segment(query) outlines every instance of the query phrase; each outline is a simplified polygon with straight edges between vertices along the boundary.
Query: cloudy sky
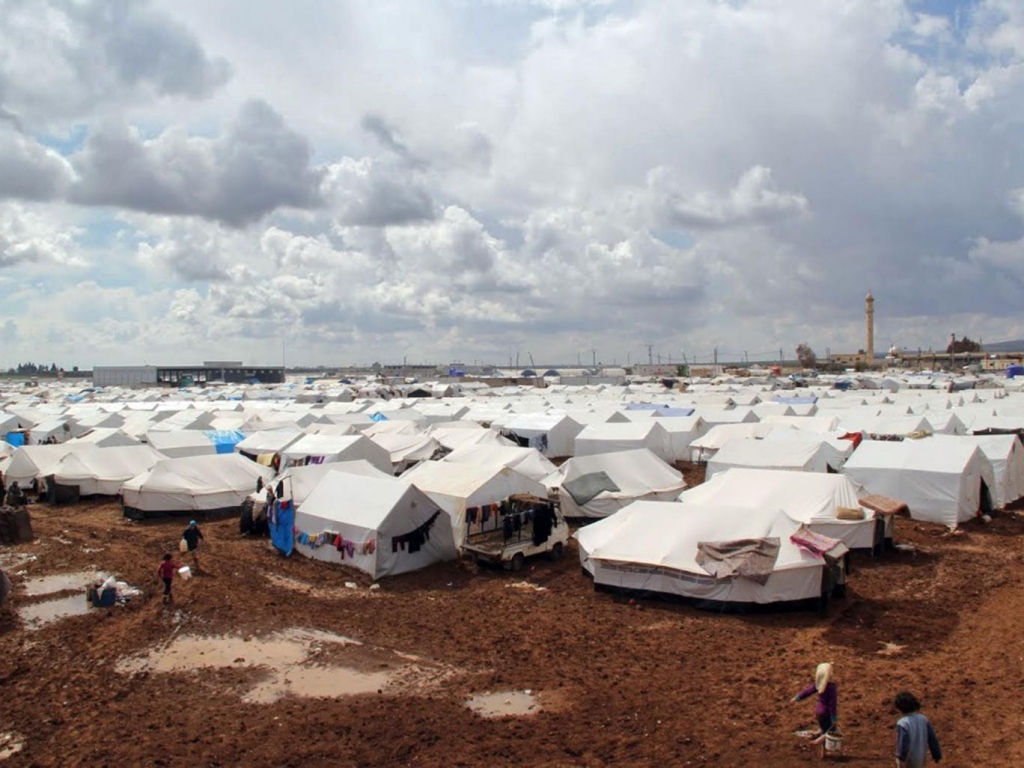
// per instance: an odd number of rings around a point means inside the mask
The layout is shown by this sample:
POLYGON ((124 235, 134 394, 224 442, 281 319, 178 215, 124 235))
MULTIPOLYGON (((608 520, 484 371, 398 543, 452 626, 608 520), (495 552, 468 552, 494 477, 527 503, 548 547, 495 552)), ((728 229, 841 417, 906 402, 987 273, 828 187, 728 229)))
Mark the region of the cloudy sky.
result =
POLYGON ((0 0, 0 367, 27 360, 73 365, 194 362, 210 358, 330 365, 384 361, 520 361, 634 360, 648 353, 694 359, 778 356, 806 340, 820 354, 863 347, 863 294, 876 296, 876 346, 944 347, 951 331, 990 341, 1024 338, 1024 4, 1017 0, 465 0, 342 2, 335 0, 0 0))

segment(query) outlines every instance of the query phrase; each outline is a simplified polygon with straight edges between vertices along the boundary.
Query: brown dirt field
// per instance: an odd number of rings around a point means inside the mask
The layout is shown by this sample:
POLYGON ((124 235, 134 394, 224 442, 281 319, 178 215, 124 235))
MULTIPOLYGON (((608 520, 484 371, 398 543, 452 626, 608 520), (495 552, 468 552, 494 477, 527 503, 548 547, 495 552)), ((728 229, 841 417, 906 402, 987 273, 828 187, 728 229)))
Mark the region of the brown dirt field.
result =
POLYGON ((31 577, 97 566, 147 590, 125 607, 96 610, 29 632, 16 620, 0 627, 0 728, 24 735, 25 747, 6 766, 246 765, 425 766, 793 766, 819 763, 810 746, 793 732, 811 726, 813 703, 790 704, 787 700, 810 680, 816 662, 832 659, 836 665, 846 749, 841 763, 851 766, 891 765, 895 691, 909 687, 923 700, 952 766, 1024 765, 1024 722, 1015 694, 1024 684, 1024 518, 1004 513, 989 524, 971 523, 955 536, 905 519, 897 522, 897 542, 914 544, 916 551, 856 557, 848 597, 833 603, 827 618, 808 612, 739 616, 701 611, 684 605, 597 593, 579 568, 575 547, 562 562, 536 561, 524 574, 486 573, 458 561, 382 582, 380 590, 367 591, 367 579, 299 556, 283 560, 264 541, 240 538, 234 519, 205 525, 204 575, 175 585, 177 605, 163 606, 153 571, 162 552, 175 549, 182 521, 139 524, 124 521, 116 504, 84 503, 71 508, 32 508, 37 542, 0 550, 36 554, 38 559, 10 568, 31 577), (367 659, 398 649, 456 672, 401 695, 369 694, 337 699, 284 698, 272 704, 242 704, 239 692, 260 674, 255 668, 127 676, 114 669, 118 661, 187 634, 232 633, 261 636, 295 627, 330 631, 365 642, 367 659), (483 719, 462 706, 474 692, 524 689, 539 692, 547 710, 531 717, 483 719), (507 588, 524 578, 547 591, 507 588))

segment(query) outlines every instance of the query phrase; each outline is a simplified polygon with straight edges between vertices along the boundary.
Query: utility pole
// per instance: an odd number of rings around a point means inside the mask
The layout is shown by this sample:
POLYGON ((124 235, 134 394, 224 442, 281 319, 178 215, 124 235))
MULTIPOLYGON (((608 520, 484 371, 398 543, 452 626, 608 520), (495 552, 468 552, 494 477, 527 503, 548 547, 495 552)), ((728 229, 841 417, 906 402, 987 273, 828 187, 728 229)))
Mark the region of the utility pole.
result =
POLYGON ((717 370, 718 360, 718 350, 717 346, 715 346, 713 352, 713 357, 714 365, 717 370))
POLYGON ((653 348, 653 344, 649 343, 645 345, 647 348, 649 361, 649 365, 653 365, 653 354, 652 352, 653 348))
POLYGON ((595 348, 591 348, 592 356, 592 367, 596 368, 596 350, 595 348))

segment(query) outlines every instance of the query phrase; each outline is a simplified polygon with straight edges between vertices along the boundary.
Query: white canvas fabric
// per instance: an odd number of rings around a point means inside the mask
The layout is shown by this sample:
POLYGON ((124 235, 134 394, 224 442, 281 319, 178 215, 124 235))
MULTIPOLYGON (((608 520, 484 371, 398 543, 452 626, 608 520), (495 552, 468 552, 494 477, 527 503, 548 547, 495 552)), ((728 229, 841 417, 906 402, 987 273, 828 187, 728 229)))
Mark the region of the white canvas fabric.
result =
POLYGON ((86 452, 101 450, 88 443, 63 443, 54 445, 34 445, 18 447, 12 454, 6 467, 3 471, 5 484, 9 486, 13 482, 17 481, 24 488, 35 479, 41 480, 53 473, 60 460, 69 453, 86 452))
POLYGON ((641 589, 729 603, 770 603, 817 598, 821 592, 824 561, 801 550, 788 539, 801 525, 780 510, 650 501, 637 501, 609 517, 576 531, 582 567, 592 574, 596 583, 627 589, 641 589), (781 547, 773 572, 764 586, 746 578, 714 579, 696 561, 698 543, 777 536, 781 547))
POLYGON ((762 439, 774 431, 782 429, 794 429, 786 426, 755 422, 734 424, 720 424, 709 428, 704 435, 690 442, 692 461, 707 461, 719 450, 732 439, 762 439))
POLYGON ((544 456, 552 458, 573 456, 575 439, 582 429, 581 425, 568 416, 537 413, 527 413, 513 416, 502 423, 501 427, 502 433, 509 433, 529 443, 523 447, 536 447, 544 456))
POLYGON ((362 476, 346 472, 329 471, 296 510, 294 527, 313 536, 325 531, 339 533, 344 539, 355 543, 359 550, 351 557, 346 553, 344 557, 331 543, 315 548, 296 542, 295 549, 301 554, 321 561, 344 564, 359 569, 376 579, 420 569, 436 562, 454 559, 457 554, 448 515, 420 490, 399 479, 362 476), (429 530, 429 537, 418 552, 392 544, 392 538, 406 535, 428 522, 437 512, 441 512, 429 530), (374 543, 373 552, 365 551, 357 546, 370 541, 374 543))
POLYGON ((542 483, 549 476, 557 471, 557 467, 548 459, 532 448, 525 448, 514 445, 477 444, 465 447, 454 451, 442 460, 450 462, 472 464, 483 467, 508 467, 532 479, 542 483))
POLYGON ((440 443, 432 436, 425 434, 394 434, 380 433, 369 437, 373 442, 388 452, 393 474, 400 474, 416 463, 433 458, 439 451, 443 451, 440 443))
POLYGON ((592 424, 584 428, 575 438, 575 450, 573 455, 578 457, 643 449, 647 449, 666 462, 672 461, 672 452, 669 435, 658 420, 651 418, 644 421, 617 423, 608 423, 592 424))
POLYGON ((326 462, 365 460, 386 474, 393 474, 390 456, 386 450, 362 434, 352 435, 316 435, 305 435, 282 451, 282 458, 285 465, 302 462, 308 459, 319 458, 326 462))
POLYGON ((763 418, 761 422, 781 426, 786 426, 809 432, 832 432, 837 430, 839 423, 839 418, 832 416, 787 416, 769 415, 763 418))
POLYGON ((462 448, 480 445, 487 445, 513 447, 518 447, 508 439, 501 437, 497 431, 483 428, 473 422, 467 422, 473 428, 466 428, 453 426, 432 427, 429 434, 433 437, 446 449, 453 452, 462 448))
MULTIPOLYGON (((860 508, 859 498, 867 495, 867 491, 845 475, 762 469, 735 468, 719 474, 709 481, 683 492, 679 498, 685 504, 693 503, 708 506, 742 507, 754 509, 779 508, 793 519, 806 524, 811 531, 843 541, 849 549, 871 548, 881 543, 873 511, 864 508, 865 519, 859 521, 839 520, 835 514, 838 507, 860 508)), ((882 533, 891 537, 891 531, 882 533)))
POLYGON ((279 481, 283 482, 284 498, 292 499, 297 506, 302 503, 327 473, 337 471, 377 478, 389 479, 393 477, 390 473, 383 472, 365 460, 355 460, 293 467, 286 469, 273 479, 264 490, 250 494, 250 498, 257 504, 257 512, 265 507, 268 487, 275 487, 279 481))
POLYGON ((55 466, 53 475, 56 483, 63 486, 77 486, 81 496, 98 495, 114 496, 119 494, 125 482, 150 469, 160 460, 167 458, 148 445, 138 444, 126 446, 118 446, 88 451, 73 452, 66 455, 55 466))
POLYGON ((158 431, 151 429, 145 433, 145 441, 155 449, 168 458, 181 458, 214 455, 217 451, 216 447, 206 436, 203 431, 192 430, 158 431))
POLYGON ((708 428, 703 419, 698 416, 677 416, 659 417, 656 412, 654 417, 666 432, 669 439, 670 462, 687 461, 692 457, 690 449, 692 442, 705 434, 708 428))
POLYGON ((257 478, 262 477, 266 483, 273 477, 273 471, 237 454, 216 455, 160 460, 149 470, 125 482, 122 487, 123 505, 148 513, 182 514, 191 511, 214 510, 238 507, 255 487, 257 478))
POLYGON ((602 518, 607 517, 637 500, 675 500, 686 486, 683 475, 647 449, 642 449, 573 457, 560 467, 549 485, 557 484, 562 513, 567 517, 602 518), (603 472, 619 487, 619 491, 603 491, 583 505, 578 504, 570 493, 561 487, 563 483, 590 474, 603 472))
POLYGON ((936 435, 935 439, 943 440, 948 439, 956 440, 968 445, 977 445, 991 463, 995 480, 995 486, 993 490, 994 504, 997 508, 1002 508, 1024 495, 1024 447, 1016 435, 982 435, 958 436, 936 435))
POLYGON ((711 479, 719 473, 734 467, 760 468, 825 473, 831 468, 837 471, 843 464, 846 458, 824 440, 761 440, 742 438, 728 441, 707 463, 706 479, 711 479))
POLYGON ((449 514, 456 544, 461 548, 466 536, 465 511, 467 507, 500 502, 515 494, 529 494, 544 498, 547 493, 545 487, 537 481, 509 467, 486 466, 446 461, 428 461, 421 463, 407 472, 402 479, 417 486, 449 514))
POLYGON ((248 436, 233 447, 236 452, 248 454, 254 456, 270 453, 281 453, 297 441, 306 436, 300 428, 294 426, 278 429, 259 430, 248 436))
POLYGON ((983 480, 990 490, 996 485, 991 464, 978 447, 957 442, 922 439, 897 442, 864 440, 844 466, 843 473, 872 493, 876 493, 905 502, 913 519, 943 524, 952 527, 977 515, 981 504, 981 484, 983 480))
POLYGON ((125 446, 136 446, 142 444, 140 440, 125 433, 118 428, 95 428, 78 437, 67 442, 76 442, 89 443, 102 448, 125 446))

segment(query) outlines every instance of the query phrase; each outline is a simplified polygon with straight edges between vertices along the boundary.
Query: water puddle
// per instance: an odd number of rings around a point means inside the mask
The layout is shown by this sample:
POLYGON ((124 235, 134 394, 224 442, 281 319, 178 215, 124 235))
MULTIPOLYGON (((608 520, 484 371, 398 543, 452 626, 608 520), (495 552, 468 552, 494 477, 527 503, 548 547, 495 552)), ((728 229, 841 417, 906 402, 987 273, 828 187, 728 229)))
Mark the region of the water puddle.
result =
POLYGON ((486 718, 496 718, 514 716, 529 716, 537 714, 541 709, 537 696, 530 690, 523 691, 513 691, 479 694, 469 699, 466 706, 475 713, 486 718))
POLYGON ((359 644, 354 640, 330 633, 308 630, 291 630, 265 637, 213 636, 209 637, 187 636, 178 637, 165 647, 154 650, 144 656, 125 659, 117 664, 118 671, 130 674, 145 671, 162 673, 190 671, 206 668, 231 667, 257 667, 284 668, 300 664, 320 651, 323 645, 331 643, 342 645, 359 644))
POLYGON ((115 667, 123 674, 192 672, 202 669, 231 668, 252 668, 265 671, 265 675, 241 695, 245 703, 268 704, 289 696, 316 698, 336 698, 375 693, 390 694, 434 688, 453 673, 448 667, 423 663, 394 662, 396 654, 388 652, 382 657, 380 649, 367 649, 359 642, 337 634, 313 630, 293 629, 262 637, 220 636, 182 636, 144 655, 122 659, 115 667))
POLYGON ((91 609, 83 593, 62 598, 53 599, 22 606, 18 609, 19 615, 27 630, 36 630, 52 622, 72 616, 83 615, 91 609))
POLYGON ((80 571, 71 573, 57 574, 27 579, 22 584, 23 593, 27 596, 37 596, 50 594, 63 591, 84 591, 86 587, 97 580, 101 581, 107 579, 107 574, 95 571, 80 571))
POLYGON ((25 744, 24 739, 21 735, 14 732, 5 732, 0 734, 0 761, 6 760, 18 753, 21 752, 25 744))
POLYGON ((273 703, 288 695, 312 698, 337 698, 372 693, 381 693, 393 680, 394 675, 390 672, 380 672, 370 673, 347 667, 329 666, 296 667, 277 672, 267 680, 259 684, 243 697, 243 702, 265 704, 273 703))

